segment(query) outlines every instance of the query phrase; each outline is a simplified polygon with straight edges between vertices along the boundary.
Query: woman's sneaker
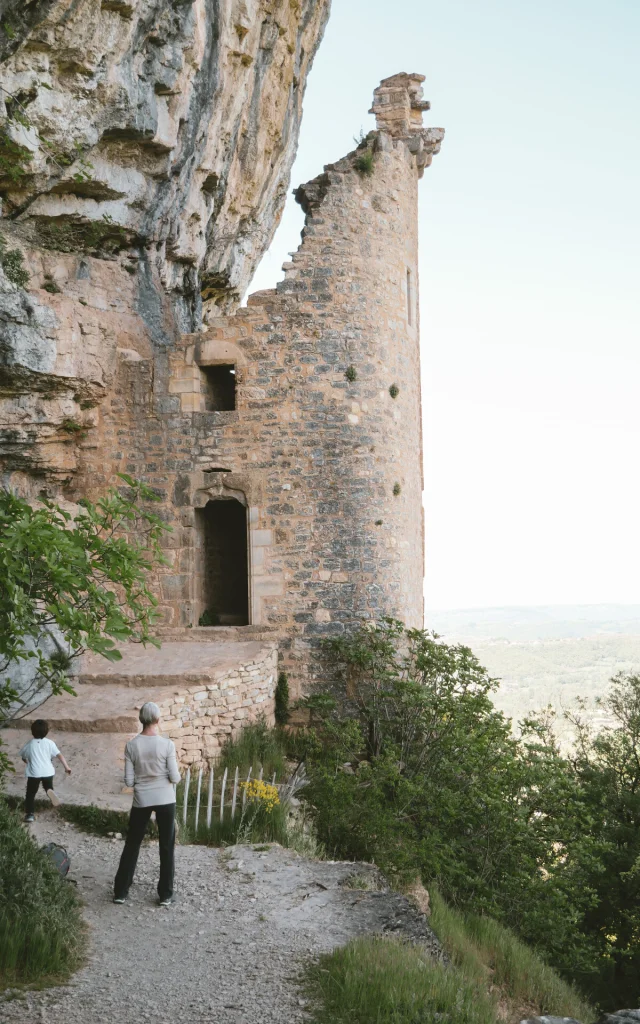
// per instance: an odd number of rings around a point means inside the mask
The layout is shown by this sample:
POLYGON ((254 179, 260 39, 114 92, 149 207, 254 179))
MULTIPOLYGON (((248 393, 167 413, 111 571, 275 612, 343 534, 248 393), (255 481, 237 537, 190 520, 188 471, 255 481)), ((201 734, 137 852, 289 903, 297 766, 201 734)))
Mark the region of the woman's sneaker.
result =
POLYGON ((159 907, 170 907, 174 902, 174 895, 165 899, 159 901, 159 907))
POLYGON ((34 814, 26 814, 24 818, 24 822, 27 823, 32 823, 36 820, 34 814))
POLYGON ((60 799, 55 793, 53 789, 49 789, 47 792, 47 795, 53 807, 59 807, 62 801, 60 799))
POLYGON ((114 897, 113 899, 113 903, 116 904, 125 904, 127 898, 123 897, 114 897))

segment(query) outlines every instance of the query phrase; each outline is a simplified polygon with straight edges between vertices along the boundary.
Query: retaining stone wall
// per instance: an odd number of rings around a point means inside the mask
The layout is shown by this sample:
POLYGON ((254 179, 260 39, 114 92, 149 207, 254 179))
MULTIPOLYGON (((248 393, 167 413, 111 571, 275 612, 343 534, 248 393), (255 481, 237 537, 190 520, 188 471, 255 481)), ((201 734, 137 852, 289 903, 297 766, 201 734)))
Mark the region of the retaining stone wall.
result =
POLYGON ((228 737, 236 737, 245 726, 263 717, 268 725, 274 726, 274 694, 277 676, 277 649, 273 644, 253 660, 223 673, 211 683, 192 686, 179 696, 173 695, 157 702, 164 713, 161 719, 162 732, 174 740, 179 763, 184 767, 204 765, 217 755, 228 737))

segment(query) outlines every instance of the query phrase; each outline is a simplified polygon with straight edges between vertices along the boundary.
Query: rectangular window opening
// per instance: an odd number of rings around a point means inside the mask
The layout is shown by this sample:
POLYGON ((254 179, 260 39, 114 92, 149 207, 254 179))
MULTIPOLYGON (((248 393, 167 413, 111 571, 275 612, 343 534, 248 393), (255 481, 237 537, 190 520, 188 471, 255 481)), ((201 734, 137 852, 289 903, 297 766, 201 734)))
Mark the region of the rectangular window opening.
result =
POLYGON ((222 364, 200 367, 202 379, 201 385, 205 398, 205 410, 210 411, 231 411, 236 409, 236 370, 233 364, 222 364))
POLYGON ((406 283, 407 305, 407 317, 409 326, 411 326, 413 322, 413 305, 412 282, 412 277, 411 272, 408 268, 406 273, 407 277, 406 283))

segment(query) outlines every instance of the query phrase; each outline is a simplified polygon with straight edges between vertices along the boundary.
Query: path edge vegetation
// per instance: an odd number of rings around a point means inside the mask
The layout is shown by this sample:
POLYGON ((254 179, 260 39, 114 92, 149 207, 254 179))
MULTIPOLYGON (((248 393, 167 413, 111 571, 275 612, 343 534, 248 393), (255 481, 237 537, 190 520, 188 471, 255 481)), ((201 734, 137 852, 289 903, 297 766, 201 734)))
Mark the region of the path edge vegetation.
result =
MULTIPOLYGON (((548 714, 524 720, 518 737, 490 699, 497 685, 466 646, 445 644, 436 634, 389 619, 364 623, 325 644, 319 654, 333 669, 334 685, 299 702, 309 722, 303 730, 255 725, 222 752, 225 765, 291 760, 305 763, 309 785, 303 794, 319 844, 331 857, 376 862, 398 889, 418 880, 440 891, 453 912, 467 915, 467 921, 493 920, 523 940, 595 1001, 634 1005, 640 1003, 640 954, 632 942, 639 926, 633 910, 640 889, 640 676, 622 675, 613 680, 610 694, 601 702, 617 724, 593 736, 580 713, 571 715, 577 741, 571 758, 560 752, 548 714)), ((0 491, 0 664, 6 679, 0 686, 0 717, 14 715, 19 696, 5 671, 20 662, 36 661, 37 687, 72 691, 68 675, 71 662, 87 649, 117 661, 119 641, 151 642, 156 602, 147 577, 161 559, 160 540, 167 526, 148 508, 157 496, 143 484, 123 475, 122 485, 94 504, 85 500, 74 514, 46 500, 35 509, 8 491, 0 491), (39 645, 43 634, 54 641, 47 649, 39 645)), ((243 841, 286 841, 286 820, 276 829, 269 812, 243 841)), ((290 718, 285 676, 280 678, 280 722, 290 718)), ((98 832, 105 827, 88 821, 95 809, 75 810, 77 823, 98 832)), ((238 841, 238 836, 210 835, 208 843, 238 841)))
MULTIPOLYGON (((73 512, 45 498, 33 506, 8 489, 0 489, 0 727, 63 690, 73 694, 72 673, 78 658, 89 650, 115 662, 122 657, 116 644, 127 641, 160 646, 152 633, 157 602, 149 582, 150 573, 164 561, 159 542, 169 528, 150 508, 159 499, 152 489, 122 473, 119 488, 111 488, 98 502, 80 501, 73 512)), ((59 875, 22 824, 13 803, 2 796, 3 778, 14 769, 3 749, 0 734, 0 987, 63 983, 83 960, 87 938, 75 889, 59 875)))

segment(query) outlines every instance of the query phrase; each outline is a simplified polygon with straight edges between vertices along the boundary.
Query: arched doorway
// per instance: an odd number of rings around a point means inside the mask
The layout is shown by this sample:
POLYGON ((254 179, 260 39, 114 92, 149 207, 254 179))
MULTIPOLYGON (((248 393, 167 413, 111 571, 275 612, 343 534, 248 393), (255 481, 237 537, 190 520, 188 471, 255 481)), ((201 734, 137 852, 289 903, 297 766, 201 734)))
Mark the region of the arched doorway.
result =
POLYGON ((209 500, 203 508, 195 510, 201 537, 203 591, 202 596, 204 611, 201 621, 202 625, 245 625, 249 623, 249 577, 247 535, 247 508, 235 498, 209 500))

